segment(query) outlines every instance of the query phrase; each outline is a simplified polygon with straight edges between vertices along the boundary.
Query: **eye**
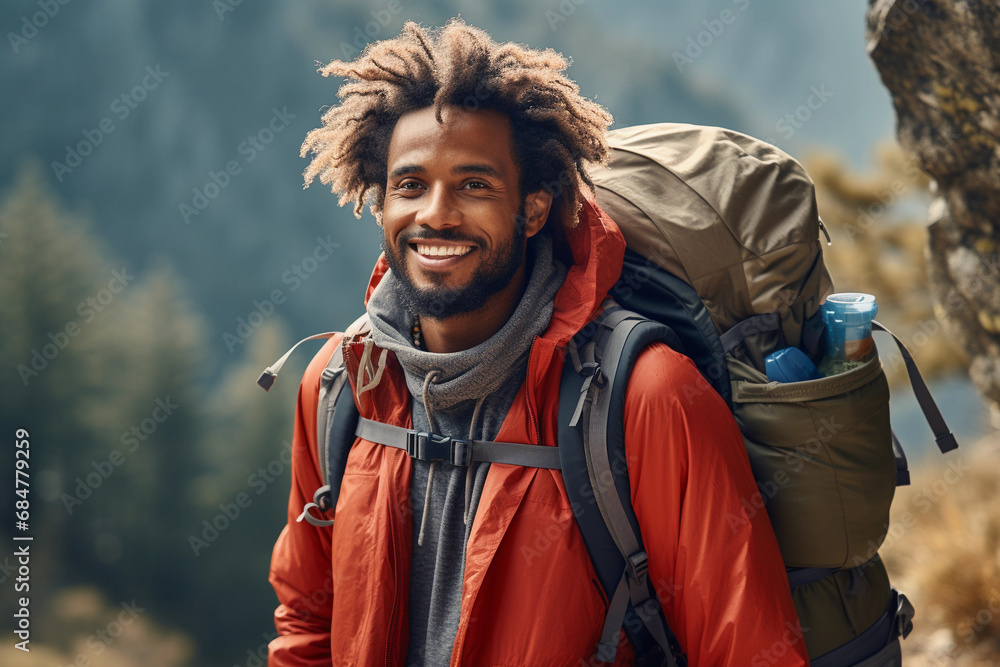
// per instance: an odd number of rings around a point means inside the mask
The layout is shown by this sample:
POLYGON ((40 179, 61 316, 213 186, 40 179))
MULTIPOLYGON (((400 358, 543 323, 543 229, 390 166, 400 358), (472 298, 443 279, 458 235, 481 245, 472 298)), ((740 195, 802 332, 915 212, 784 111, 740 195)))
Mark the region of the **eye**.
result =
POLYGON ((489 184, 483 181, 479 180, 470 180, 463 184, 463 188, 464 187, 468 189, 486 189, 491 188, 489 184))
POLYGON ((423 187, 419 181, 413 180, 406 180, 391 188, 391 189, 398 192, 411 193, 420 191, 423 187))

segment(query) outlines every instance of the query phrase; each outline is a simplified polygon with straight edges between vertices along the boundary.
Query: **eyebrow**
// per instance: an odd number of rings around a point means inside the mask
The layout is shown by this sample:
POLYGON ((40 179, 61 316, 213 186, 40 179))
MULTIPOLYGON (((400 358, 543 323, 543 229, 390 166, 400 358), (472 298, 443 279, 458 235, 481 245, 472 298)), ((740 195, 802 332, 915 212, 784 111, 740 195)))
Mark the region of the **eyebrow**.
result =
MULTIPOLYGON (((502 174, 495 168, 486 164, 468 164, 456 166, 452 169, 452 173, 457 174, 481 174, 491 176, 498 179, 503 179, 502 174)), ((389 175, 390 178, 396 178, 412 174, 426 172, 425 168, 419 165, 403 165, 393 170, 389 175)))
POLYGON ((502 176, 499 171, 490 165, 482 164, 470 164, 468 165, 461 165, 452 169, 452 172, 458 174, 479 174, 488 175, 498 179, 502 179, 502 176))

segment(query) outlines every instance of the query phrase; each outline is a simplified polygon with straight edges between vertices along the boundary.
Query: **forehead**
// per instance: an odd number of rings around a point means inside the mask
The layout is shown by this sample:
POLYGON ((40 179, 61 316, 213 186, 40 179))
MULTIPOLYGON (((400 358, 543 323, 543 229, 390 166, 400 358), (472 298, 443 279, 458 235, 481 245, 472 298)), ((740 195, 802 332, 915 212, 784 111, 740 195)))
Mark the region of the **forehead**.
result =
POLYGON ((488 163, 504 175, 512 175, 515 170, 510 118, 505 114, 492 110, 466 110, 459 107, 446 105, 442 110, 442 122, 438 123, 433 106, 405 112, 399 119, 392 133, 388 153, 388 167, 390 172, 402 165, 431 166, 427 163, 442 161, 456 165, 463 164, 488 163))

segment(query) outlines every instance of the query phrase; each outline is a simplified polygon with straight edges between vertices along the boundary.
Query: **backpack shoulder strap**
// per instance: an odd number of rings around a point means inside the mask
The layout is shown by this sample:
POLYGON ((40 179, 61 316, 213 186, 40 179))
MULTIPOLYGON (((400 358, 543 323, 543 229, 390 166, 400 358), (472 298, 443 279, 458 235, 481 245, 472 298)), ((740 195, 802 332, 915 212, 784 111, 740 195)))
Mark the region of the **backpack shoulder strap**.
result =
POLYGON ((631 504, 624 447, 624 414, 625 392, 631 368, 642 349, 658 340, 679 349, 680 343, 671 328, 610 303, 589 331, 594 331, 592 338, 572 341, 569 355, 573 362, 564 364, 559 405, 559 447, 565 486, 598 577, 610 602, 598 649, 598 660, 614 662, 620 631, 624 627, 636 650, 638 664, 686 665, 686 659, 668 625, 648 579, 648 561, 631 504))
MULTIPOLYGON (((347 377, 342 346, 337 346, 321 375, 317 406, 317 420, 316 437, 318 458, 324 483, 314 494, 312 502, 306 504, 296 521, 305 521, 317 527, 330 526, 335 521, 316 516, 311 510, 316 507, 322 514, 335 508, 343 475, 346 468, 347 457, 354 440, 354 432, 358 424, 359 414, 347 377)), ((344 340, 367 330, 369 323, 365 313, 344 331, 344 340)))

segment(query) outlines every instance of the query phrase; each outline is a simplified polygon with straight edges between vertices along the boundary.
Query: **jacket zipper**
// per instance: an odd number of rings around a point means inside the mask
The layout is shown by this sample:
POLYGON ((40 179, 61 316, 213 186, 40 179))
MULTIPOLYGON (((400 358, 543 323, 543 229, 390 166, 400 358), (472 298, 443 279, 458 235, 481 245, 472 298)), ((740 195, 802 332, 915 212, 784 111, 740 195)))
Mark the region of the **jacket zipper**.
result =
MULTIPOLYGON (((525 397, 527 410, 536 434, 537 444, 542 444, 542 437, 539 423, 532 407, 532 403, 529 396, 529 389, 532 385, 530 379, 526 379, 527 384, 526 385, 525 397)), ((534 338, 529 347, 529 356, 527 373, 530 375, 531 354, 533 350, 534 338)))
POLYGON ((393 509, 395 506, 395 495, 390 483, 389 492, 391 505, 389 513, 389 522, 391 541, 393 564, 393 599, 388 626, 386 647, 385 652, 385 667, 389 666, 390 648, 393 642, 393 627, 396 613, 399 588, 399 574, 398 551, 395 533, 395 524, 393 520, 393 509))
MULTIPOLYGON (((390 663, 390 649, 393 643, 393 632, 398 603, 399 583, 399 572, 398 549, 395 523, 393 519, 393 509, 396 505, 394 490, 391 483, 388 488, 390 499, 390 506, 388 515, 393 564, 393 599, 387 631, 387 635, 384 664, 388 667, 390 663)), ((352 354, 351 344, 347 344, 344 351, 345 365, 345 371, 349 366, 352 354)))

